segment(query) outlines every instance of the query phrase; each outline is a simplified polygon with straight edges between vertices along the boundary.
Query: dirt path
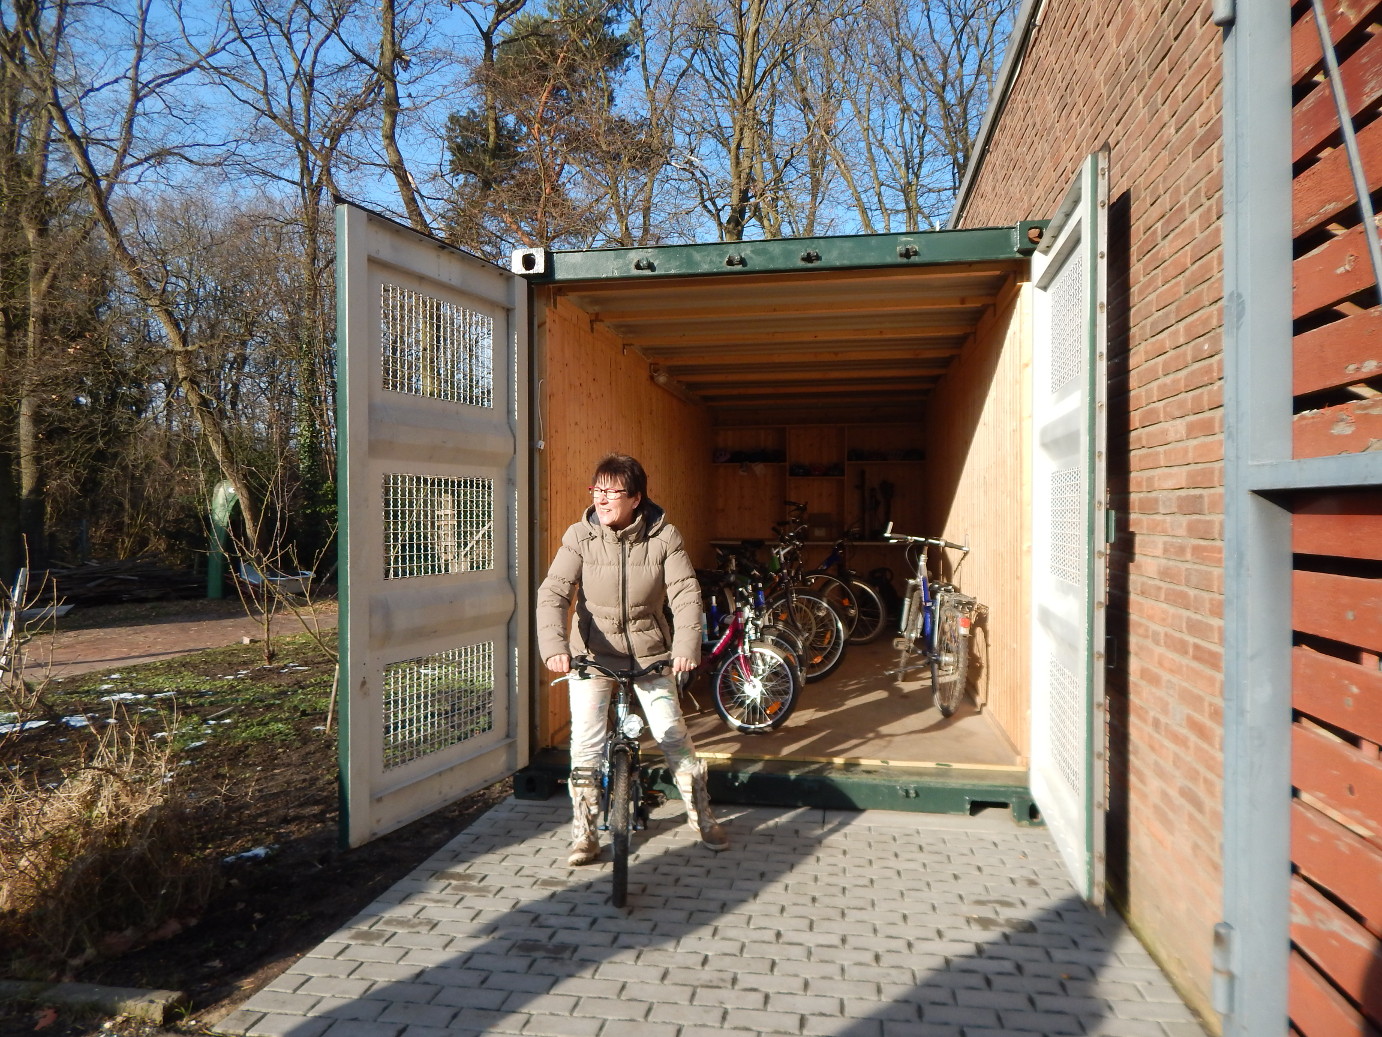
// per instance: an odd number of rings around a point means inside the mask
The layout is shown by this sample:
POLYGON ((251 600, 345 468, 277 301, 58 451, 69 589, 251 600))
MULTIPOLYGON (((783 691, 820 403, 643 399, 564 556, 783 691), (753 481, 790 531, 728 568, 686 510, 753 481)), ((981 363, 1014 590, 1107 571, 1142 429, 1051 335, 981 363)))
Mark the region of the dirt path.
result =
MULTIPOLYGON (((24 646, 25 669, 31 674, 50 664, 52 676, 56 677, 135 665, 242 642, 246 638, 264 640, 265 628, 262 614, 250 615, 239 599, 231 598, 77 607, 57 621, 57 631, 40 633, 24 646)), ((270 628, 271 637, 305 632, 304 620, 325 632, 334 630, 337 616, 334 601, 317 603, 300 618, 289 611, 274 615, 270 628)))

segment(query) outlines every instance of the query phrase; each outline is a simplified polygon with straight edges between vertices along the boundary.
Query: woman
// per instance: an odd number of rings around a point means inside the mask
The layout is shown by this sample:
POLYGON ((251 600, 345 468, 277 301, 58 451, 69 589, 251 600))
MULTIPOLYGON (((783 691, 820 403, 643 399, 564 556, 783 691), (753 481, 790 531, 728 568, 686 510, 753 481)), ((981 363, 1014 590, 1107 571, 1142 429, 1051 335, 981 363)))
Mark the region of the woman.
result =
MULTIPOLYGON (((647 475, 636 458, 612 453, 598 463, 590 488, 592 503, 582 519, 569 527, 537 596, 538 647, 547 668, 560 675, 570 672, 572 655, 587 655, 611 669, 639 668, 671 654, 673 673, 690 672, 699 662, 701 639, 701 598, 694 568, 677 529, 666 521, 663 510, 646 496, 647 475), (663 604, 670 604, 673 629, 669 630, 663 604), (565 620, 574 599, 569 640, 565 620)), ((599 854, 596 820, 600 795, 595 783, 607 730, 609 702, 615 683, 604 676, 570 680, 572 840, 568 863, 574 867, 595 861, 599 854)), ((651 733, 660 746, 686 807, 688 822, 705 846, 717 852, 729 848, 728 837, 710 812, 703 761, 698 760, 679 707, 674 679, 658 674, 641 678, 634 685, 651 733)))

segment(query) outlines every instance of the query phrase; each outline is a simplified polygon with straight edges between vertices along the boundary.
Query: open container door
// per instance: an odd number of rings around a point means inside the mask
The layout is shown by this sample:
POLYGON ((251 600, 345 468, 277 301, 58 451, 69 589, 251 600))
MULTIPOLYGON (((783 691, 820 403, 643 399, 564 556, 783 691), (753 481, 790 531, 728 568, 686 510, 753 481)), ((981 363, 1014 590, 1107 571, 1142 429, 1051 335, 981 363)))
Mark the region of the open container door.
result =
POLYGON ((337 253, 339 502, 342 830, 348 845, 357 846, 507 776, 528 761, 527 655, 528 618, 526 509, 527 285, 507 271, 344 202, 336 208, 337 253))
POLYGON ((1107 153, 1090 155, 1053 218, 1033 259, 1034 301, 1032 527, 1032 731, 1031 790, 1080 893, 1094 905, 1103 905, 1105 886, 1106 749, 1104 659, 1107 547, 1105 463, 1107 153))

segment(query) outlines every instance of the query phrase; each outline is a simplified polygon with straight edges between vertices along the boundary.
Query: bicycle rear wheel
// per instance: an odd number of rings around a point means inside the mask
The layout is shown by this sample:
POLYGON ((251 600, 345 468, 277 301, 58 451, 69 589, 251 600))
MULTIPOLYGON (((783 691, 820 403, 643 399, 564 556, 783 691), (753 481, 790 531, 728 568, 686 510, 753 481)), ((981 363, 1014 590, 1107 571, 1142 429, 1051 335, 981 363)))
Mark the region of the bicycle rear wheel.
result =
POLYGON ((791 714, 797 701, 800 686, 795 667, 781 650, 764 642, 753 642, 741 652, 735 651, 722 663, 714 677, 714 703, 717 713, 729 727, 745 733, 762 733, 779 728, 791 714))
POLYGON ((935 702, 942 716, 948 717, 954 714, 966 690, 969 644, 966 628, 967 618, 952 595, 941 595, 937 603, 937 627, 932 668, 931 672, 935 702))
POLYGON ((853 630, 848 639, 848 644, 863 644, 872 642, 882 634, 888 619, 886 607, 878 591, 869 584, 860 580, 852 580, 850 585, 855 597, 857 615, 853 630))
POLYGON ((632 762, 628 750, 622 746, 615 746, 611 754, 610 762, 608 822, 610 826, 613 857, 612 890, 611 900, 614 906, 623 908, 627 899, 628 861, 633 814, 632 791, 632 762))

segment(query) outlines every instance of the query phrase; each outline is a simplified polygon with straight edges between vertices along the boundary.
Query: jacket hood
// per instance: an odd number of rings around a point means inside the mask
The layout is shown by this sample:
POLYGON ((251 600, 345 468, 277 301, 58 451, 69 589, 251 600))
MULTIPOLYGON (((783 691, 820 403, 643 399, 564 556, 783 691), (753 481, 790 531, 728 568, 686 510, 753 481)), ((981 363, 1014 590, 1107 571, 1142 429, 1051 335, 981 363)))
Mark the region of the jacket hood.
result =
POLYGON ((662 508, 645 495, 629 526, 620 531, 609 530, 600 523, 594 505, 588 506, 584 518, 585 522, 594 529, 596 535, 602 536, 636 538, 654 536, 666 523, 665 513, 662 508))

